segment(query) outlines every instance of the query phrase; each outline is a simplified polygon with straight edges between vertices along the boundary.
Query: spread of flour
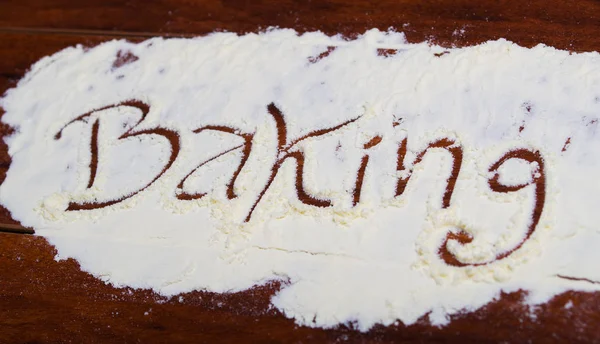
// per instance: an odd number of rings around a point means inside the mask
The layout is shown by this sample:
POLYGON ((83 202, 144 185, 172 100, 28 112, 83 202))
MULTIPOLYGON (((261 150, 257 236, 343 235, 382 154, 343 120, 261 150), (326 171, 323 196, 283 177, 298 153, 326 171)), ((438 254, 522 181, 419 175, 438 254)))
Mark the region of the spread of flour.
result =
POLYGON ((0 200, 23 225, 32 226, 59 250, 57 259, 75 258, 84 270, 113 285, 153 289, 166 296, 197 289, 219 292, 238 291, 276 279, 285 282, 271 303, 301 325, 328 327, 353 321, 362 331, 377 323, 412 323, 427 313, 433 324, 443 325, 451 314, 480 308, 504 291, 529 290, 529 303, 540 303, 565 290, 598 290, 600 278, 600 182, 600 136, 597 132, 600 112, 600 54, 572 54, 541 45, 529 50, 503 40, 461 49, 406 43, 403 34, 373 30, 352 41, 316 33, 297 35, 290 29, 242 36, 222 32, 195 39, 153 39, 137 44, 115 40, 90 49, 72 47, 40 60, 0 102, 6 112, 2 120, 17 129, 6 141, 13 161, 0 191, 0 200), (509 158, 491 171, 490 167, 509 152, 521 149, 538 155, 541 161, 509 158), (451 194, 444 196, 459 153, 461 157, 460 170, 451 194), (441 247, 458 263, 452 265, 442 258, 441 247), (536 223, 533 219, 538 200, 544 205, 536 223), (397 182, 409 178, 401 193, 397 182), (469 236, 469 242, 458 241, 458 234, 469 236), (503 188, 492 189, 491 179, 503 188))

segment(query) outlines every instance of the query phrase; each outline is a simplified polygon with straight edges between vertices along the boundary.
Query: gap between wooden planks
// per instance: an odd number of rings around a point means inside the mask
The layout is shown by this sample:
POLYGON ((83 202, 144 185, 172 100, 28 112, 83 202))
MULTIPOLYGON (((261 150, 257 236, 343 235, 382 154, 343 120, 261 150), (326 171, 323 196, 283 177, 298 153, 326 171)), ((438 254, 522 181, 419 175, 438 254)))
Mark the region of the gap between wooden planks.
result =
POLYGON ((80 29, 42 28, 12 27, 0 27, 0 33, 5 33, 26 34, 33 35, 37 34, 50 35, 63 35, 86 36, 105 36, 117 38, 140 38, 163 37, 187 37, 187 38, 199 36, 198 34, 174 32, 147 32, 125 31, 93 30, 80 29))
POLYGON ((0 223, 0 233, 17 234, 35 234, 35 231, 31 228, 25 227, 20 225, 12 224, 0 223))

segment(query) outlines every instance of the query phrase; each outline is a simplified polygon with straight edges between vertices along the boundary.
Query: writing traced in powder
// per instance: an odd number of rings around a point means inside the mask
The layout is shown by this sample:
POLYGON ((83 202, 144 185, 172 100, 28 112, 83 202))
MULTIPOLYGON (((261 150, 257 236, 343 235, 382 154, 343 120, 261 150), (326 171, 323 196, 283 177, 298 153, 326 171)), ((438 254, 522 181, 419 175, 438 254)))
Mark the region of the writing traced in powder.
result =
POLYGON ((0 189, 0 200, 23 225, 31 226, 58 248, 58 258, 74 257, 85 270, 117 286, 152 288, 166 296, 200 288, 218 292, 246 289, 276 278, 287 282, 271 303, 302 325, 328 327, 353 320, 362 331, 377 323, 414 322, 427 313, 433 324, 444 324, 452 313, 480 308, 503 291, 529 290, 530 303, 543 302, 565 289, 597 290, 600 273, 592 262, 598 261, 600 188, 594 181, 600 166, 593 157, 600 154, 595 125, 600 108, 589 86, 599 82, 597 54, 573 54, 541 46, 528 50, 502 40, 468 48, 449 50, 425 44, 405 44, 403 34, 370 31, 352 42, 311 32, 300 36, 290 30, 273 30, 266 33, 241 36, 221 33, 194 39, 153 39, 140 45, 116 40, 91 49, 69 48, 37 62, 23 80, 2 99, 3 121, 19 130, 6 139, 13 162, 0 189), (576 77, 586 70, 586 86, 576 77))

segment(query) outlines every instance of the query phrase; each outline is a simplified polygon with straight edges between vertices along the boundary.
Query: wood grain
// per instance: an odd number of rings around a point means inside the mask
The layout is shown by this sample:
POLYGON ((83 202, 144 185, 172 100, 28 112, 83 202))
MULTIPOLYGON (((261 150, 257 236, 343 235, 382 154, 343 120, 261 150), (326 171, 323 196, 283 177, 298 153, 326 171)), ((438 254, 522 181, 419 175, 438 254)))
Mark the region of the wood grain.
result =
POLYGON ((582 50, 597 50, 600 46, 600 36, 596 34, 600 23, 600 3, 594 0, 534 1, 414 0, 378 1, 373 4, 363 0, 327 0, 323 1, 259 0, 250 1, 230 0, 207 0, 203 1, 177 0, 148 1, 140 0, 94 0, 80 1, 58 0, 5 0, 0 3, 0 27, 25 29, 40 33, 40 30, 95 30, 137 33, 182 34, 186 33, 203 34, 216 30, 243 32, 261 30, 270 26, 291 27, 300 31, 320 30, 330 34, 342 32, 352 36, 374 27, 385 30, 391 27, 406 32, 409 41, 422 41, 426 39, 443 44, 471 44, 503 37, 527 46, 543 43, 564 49, 582 50))
MULTIPOLYGON (((524 342, 530 340, 542 342, 600 342, 600 294, 569 292, 558 296, 532 313, 522 302, 525 292, 507 294, 478 311, 454 316, 450 325, 444 328, 430 327, 425 318, 414 325, 377 326, 368 333, 360 333, 347 326, 326 330, 300 327, 268 307, 270 297, 280 287, 276 283, 239 293, 221 294, 195 292, 172 298, 164 298, 149 291, 112 287, 80 270, 75 260, 55 261, 55 249, 42 237, 0 234, 0 343, 47 342, 301 342, 524 342), (563 306, 570 302, 574 305, 568 309, 563 306)), ((300 31, 317 30, 354 36, 372 27, 383 29, 393 27, 406 33, 409 40, 414 42, 426 40, 448 46, 463 46, 503 37, 525 46, 545 43, 559 48, 577 51, 600 50, 600 2, 591 0, 573 1, 469 1, 463 0, 379 1, 376 6, 356 0, 302 1, 179 0, 141 1, 90 0, 86 1, 51 0, 4 0, 0 5, 0 94, 17 83, 32 63, 44 56, 76 44, 91 46, 110 39, 123 38, 136 41, 155 35, 196 35, 218 30, 241 32, 262 30, 270 26, 290 27, 300 31)), ((0 142, 0 183, 10 163, 5 144, 0 142)), ((0 222, 14 221, 5 209, 0 208, 0 222)), ((0 133, 6 135, 12 130, 0 123, 0 133)))

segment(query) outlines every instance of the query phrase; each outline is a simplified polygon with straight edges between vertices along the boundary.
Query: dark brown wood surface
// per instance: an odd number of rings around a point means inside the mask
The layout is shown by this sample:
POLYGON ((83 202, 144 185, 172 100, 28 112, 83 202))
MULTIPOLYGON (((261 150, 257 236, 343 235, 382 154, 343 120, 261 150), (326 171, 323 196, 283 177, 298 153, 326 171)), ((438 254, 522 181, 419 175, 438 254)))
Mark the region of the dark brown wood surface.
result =
MULTIPOLYGON (((220 295, 203 292, 195 292, 172 298, 163 298, 149 291, 114 288, 81 271, 74 260, 54 261, 55 249, 42 238, 26 235, 0 233, 0 343, 51 342, 323 342, 528 342, 600 342, 600 294, 567 292, 535 310, 533 316, 521 302, 525 292, 507 294, 480 310, 455 316, 449 326, 438 328, 429 326, 425 317, 415 325, 378 326, 367 333, 360 333, 347 326, 327 330, 299 327, 279 313, 268 308, 269 298, 278 288, 277 284, 259 287, 246 292, 220 295), (573 308, 563 307, 570 301, 573 308)), ((373 5, 366 1, 350 0, 314 1, 236 0, 164 0, 160 1, 74 0, 5 0, 0 2, 0 94, 17 83, 32 63, 44 56, 76 43, 91 46, 110 39, 125 38, 136 41, 156 35, 175 36, 201 35, 216 30, 243 32, 262 30, 270 26, 291 27, 299 31, 316 30, 353 36, 373 27, 403 31, 411 42, 428 41, 448 46, 463 46, 504 37, 527 47, 542 43, 574 51, 600 50, 600 2, 588 0, 576 1, 551 1, 382 0, 373 5)), ((11 162, 3 141, 0 145, 0 182, 11 162)), ((15 223, 5 209, 0 209, 0 222, 15 223)), ((2 135, 12 130, 1 124, 2 135)))

